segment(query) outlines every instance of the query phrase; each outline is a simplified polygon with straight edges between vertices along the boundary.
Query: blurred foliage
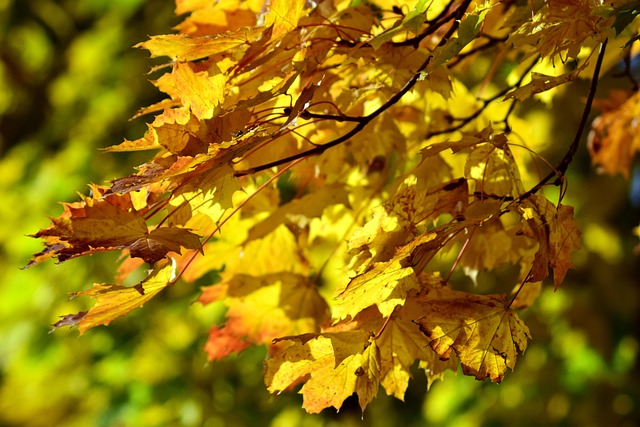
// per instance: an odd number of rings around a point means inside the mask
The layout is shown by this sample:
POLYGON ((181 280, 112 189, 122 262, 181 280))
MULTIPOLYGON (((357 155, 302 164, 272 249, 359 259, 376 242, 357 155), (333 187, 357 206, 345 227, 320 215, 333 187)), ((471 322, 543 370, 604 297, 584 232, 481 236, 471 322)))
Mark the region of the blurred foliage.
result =
MULTIPOLYGON (((270 396, 262 383, 264 351, 255 348, 220 363, 208 364, 202 350, 208 327, 223 316, 220 307, 191 304, 198 285, 181 285, 107 328, 94 329, 78 339, 76 331, 63 329, 48 335, 49 327, 61 314, 86 309, 87 301, 64 301, 64 293, 90 287, 91 282, 110 282, 115 259, 107 254, 56 266, 51 263, 26 271, 20 270, 30 255, 39 250, 39 243, 24 236, 47 225, 46 216, 60 213, 52 208, 58 200, 75 200, 74 191, 84 191, 86 181, 101 182, 124 174, 143 157, 99 153, 96 149, 139 137, 144 131, 143 120, 127 121, 139 107, 151 104, 158 96, 144 75, 153 64, 144 52, 129 48, 151 34, 164 34, 177 23, 172 2, 157 0, 0 0, 0 209, 2 220, 0 233, 0 426, 63 426, 242 426, 257 425, 286 426, 417 425, 450 426, 606 425, 633 426, 640 417, 639 322, 640 265, 632 228, 638 224, 638 208, 629 204, 629 185, 619 177, 598 176, 592 171, 584 149, 572 166, 567 204, 574 205, 584 236, 584 246, 561 290, 546 289, 537 305, 523 315, 535 338, 515 371, 500 386, 453 375, 426 391, 426 379, 417 371, 404 403, 380 395, 362 417, 356 403, 348 400, 339 415, 326 411, 320 416, 306 415, 300 407, 300 397, 294 393, 270 396)), ((546 157, 556 159, 565 149, 561 141, 570 141, 582 110, 577 101, 586 93, 586 84, 572 86, 550 104, 528 103, 530 119, 539 122, 543 140, 552 139, 558 144, 547 144, 546 157)), ((605 75, 600 91, 602 97, 617 80, 605 75)))

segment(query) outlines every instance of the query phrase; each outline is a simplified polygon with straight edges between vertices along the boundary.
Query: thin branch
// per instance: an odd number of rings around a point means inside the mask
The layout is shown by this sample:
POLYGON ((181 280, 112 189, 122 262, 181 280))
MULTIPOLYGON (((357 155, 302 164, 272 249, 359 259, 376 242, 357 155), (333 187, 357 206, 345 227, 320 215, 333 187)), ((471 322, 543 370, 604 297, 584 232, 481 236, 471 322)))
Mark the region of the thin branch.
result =
MULTIPOLYGON (((462 118, 453 118, 453 122, 459 122, 458 124, 442 130, 427 133, 424 139, 428 139, 434 136, 454 132, 461 129, 475 119, 493 102, 506 95, 512 90, 520 86, 525 78, 536 64, 538 59, 536 59, 531 64, 523 73, 520 78, 516 83, 501 90, 489 98, 478 100, 483 103, 480 108, 469 116, 462 118)), ((503 120, 503 121, 508 127, 507 120, 516 102, 514 101, 509 111, 503 120)))
MULTIPOLYGON (((363 117, 361 121, 347 133, 327 143, 299 153, 268 163, 248 169, 234 172, 235 177, 245 176, 252 174, 288 163, 299 159, 321 154, 328 149, 338 145, 350 139, 361 131, 377 117, 394 105, 408 92, 410 91, 419 80, 422 72, 426 69, 433 57, 429 55, 418 68, 412 77, 406 82, 404 86, 376 110, 368 115, 363 117)), ((452 36, 458 28, 460 19, 472 0, 465 0, 453 16, 456 18, 449 29, 439 42, 438 46, 444 45, 452 36)))
MULTIPOLYGON (((424 31, 415 37, 399 42, 392 43, 395 46, 412 46, 417 47, 424 38, 434 33, 444 24, 454 18, 459 19, 458 13, 449 14, 449 10, 455 1, 456 0, 451 0, 445 7, 436 18, 424 22, 429 25, 424 31)), ((464 9, 469 6, 466 1, 467 6, 464 9)))
POLYGON ((538 192, 552 177, 557 176, 554 185, 560 185, 566 172, 576 153, 583 133, 586 127, 590 113, 592 104, 595 97, 599 76, 605 53, 608 39, 605 39, 600 46, 599 52, 591 82, 586 103, 578 129, 574 138, 567 152, 556 168, 550 172, 537 184, 528 191, 522 194, 518 199, 523 200, 538 192))

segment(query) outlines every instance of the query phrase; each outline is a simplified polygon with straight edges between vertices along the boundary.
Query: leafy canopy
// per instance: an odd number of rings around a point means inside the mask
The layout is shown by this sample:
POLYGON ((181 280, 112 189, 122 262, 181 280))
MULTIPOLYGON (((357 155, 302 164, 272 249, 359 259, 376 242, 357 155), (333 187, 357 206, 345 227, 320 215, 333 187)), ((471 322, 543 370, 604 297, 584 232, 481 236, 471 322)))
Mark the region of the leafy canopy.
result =
MULTIPOLYGON (((113 180, 109 186, 90 185, 90 195, 64 205, 64 212, 34 236, 45 240, 45 249, 30 260, 29 267, 52 257, 60 261, 104 251, 123 252, 116 280, 75 294, 97 300, 90 310, 65 316, 55 326, 78 325, 81 333, 119 318, 181 280, 195 281, 214 271, 221 279, 202 288, 199 303, 221 302, 227 306, 226 323, 212 326, 205 349, 211 359, 219 359, 253 345, 267 345, 266 386, 273 393, 300 385, 306 411, 317 412, 331 406, 339 409, 346 398, 356 393, 363 411, 380 388, 402 400, 414 365, 418 363, 431 382, 460 365, 464 374, 500 383, 532 337, 518 312, 534 303, 541 282, 551 274, 556 287, 562 283, 581 241, 571 207, 543 196, 548 184, 566 187, 565 174, 583 135, 601 69, 612 66, 618 58, 604 55, 608 38, 630 53, 637 3, 553 0, 534 2, 413 1, 281 1, 236 1, 209 2, 178 0, 176 12, 185 17, 176 34, 154 36, 137 46, 169 61, 154 68, 154 85, 168 97, 139 111, 138 116, 155 115, 143 137, 111 147, 107 151, 152 150, 153 156, 132 175, 113 180), (525 118, 527 101, 555 91, 579 78, 591 80, 583 112, 574 141, 563 144, 566 155, 553 167, 525 146, 537 142, 525 118), (506 268, 516 271, 491 296, 461 289, 462 275, 472 278, 506 268), (147 277, 132 286, 129 281, 143 270, 147 277)), ((608 172, 628 174, 639 140, 630 128, 639 99, 632 91, 615 93, 590 133, 590 150, 595 162, 608 172)))

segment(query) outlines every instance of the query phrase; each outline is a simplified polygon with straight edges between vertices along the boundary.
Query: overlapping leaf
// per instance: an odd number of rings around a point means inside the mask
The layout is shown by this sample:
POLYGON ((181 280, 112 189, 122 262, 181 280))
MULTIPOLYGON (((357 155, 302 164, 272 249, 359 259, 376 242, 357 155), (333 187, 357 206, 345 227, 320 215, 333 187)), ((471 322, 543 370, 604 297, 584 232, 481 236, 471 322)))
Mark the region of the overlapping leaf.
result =
POLYGON ((365 272, 354 277, 338 295, 336 304, 333 309, 334 316, 341 320, 348 316, 354 318, 358 313, 371 306, 375 305, 385 318, 391 314, 396 306, 404 304, 410 291, 419 289, 419 284, 414 267, 420 253, 430 247, 438 247, 438 236, 434 233, 425 233, 397 249, 393 257, 387 261, 370 264, 365 272))

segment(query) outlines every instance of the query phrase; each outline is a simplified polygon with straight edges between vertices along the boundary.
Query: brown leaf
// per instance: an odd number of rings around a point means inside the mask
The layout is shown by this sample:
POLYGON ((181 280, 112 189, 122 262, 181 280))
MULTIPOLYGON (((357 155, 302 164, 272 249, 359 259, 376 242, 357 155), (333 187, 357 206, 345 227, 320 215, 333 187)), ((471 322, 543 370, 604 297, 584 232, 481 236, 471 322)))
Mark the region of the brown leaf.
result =
POLYGON ((166 256, 168 252, 180 253, 182 247, 189 249, 202 250, 202 247, 199 236, 184 228, 172 227, 163 227, 154 229, 143 237, 141 237, 128 246, 131 257, 138 257, 144 259, 148 264, 153 264, 166 256))
POLYGON ((54 327, 48 332, 50 333, 54 332, 58 328, 64 326, 74 326, 83 319, 87 312, 80 312, 73 314, 69 314, 61 316, 61 320, 52 325, 54 327))
POLYGON ((574 251, 579 249, 581 245, 580 233, 573 218, 573 208, 562 204, 559 208, 542 196, 532 195, 522 205, 525 220, 523 223, 521 233, 538 242, 539 246, 534 259, 531 274, 528 281, 533 282, 541 281, 548 276, 548 269, 552 268, 554 272, 554 283, 557 288, 563 280, 568 270, 572 268, 571 255, 574 251))
POLYGON ((141 214, 132 210, 131 202, 129 197, 116 195, 109 197, 102 198, 100 193, 94 191, 93 199, 85 196, 81 202, 70 204, 64 204, 64 212, 57 218, 52 218, 52 225, 46 229, 41 230, 32 237, 45 238, 46 246, 45 250, 34 256, 27 266, 31 266, 51 257, 55 257, 61 262, 77 256, 104 251, 122 249, 147 233, 147 226, 141 214))

